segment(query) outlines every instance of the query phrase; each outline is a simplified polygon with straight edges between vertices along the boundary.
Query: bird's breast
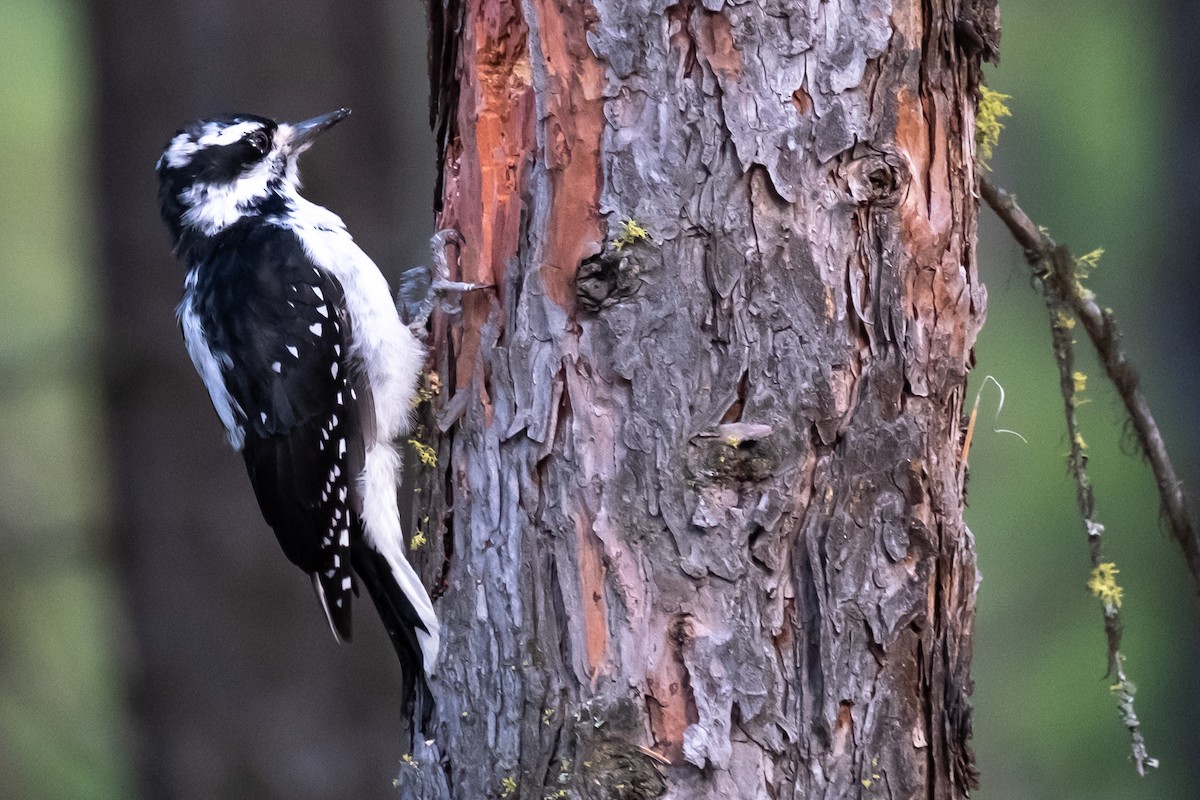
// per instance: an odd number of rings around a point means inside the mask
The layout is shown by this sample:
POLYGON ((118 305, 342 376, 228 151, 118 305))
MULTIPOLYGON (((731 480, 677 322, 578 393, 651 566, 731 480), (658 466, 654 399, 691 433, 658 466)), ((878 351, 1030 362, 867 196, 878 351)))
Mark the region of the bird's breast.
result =
POLYGON ((351 328, 350 353, 363 365, 374 402, 378 434, 381 441, 388 441, 407 431, 416 384, 424 358, 422 347, 400 319, 386 280, 375 264, 357 245, 336 216, 326 211, 336 224, 327 219, 316 225, 293 225, 292 229, 308 255, 318 267, 331 273, 342 285, 351 328))

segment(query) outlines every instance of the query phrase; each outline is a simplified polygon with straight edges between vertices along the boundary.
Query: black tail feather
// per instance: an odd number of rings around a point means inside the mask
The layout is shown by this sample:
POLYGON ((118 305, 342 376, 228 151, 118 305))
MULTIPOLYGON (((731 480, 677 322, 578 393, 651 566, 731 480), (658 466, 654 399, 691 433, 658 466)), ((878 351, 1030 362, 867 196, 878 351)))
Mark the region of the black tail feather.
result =
POLYGON ((417 629, 425 630, 425 626, 395 579, 388 561, 360 536, 353 536, 351 547, 351 559, 354 570, 364 584, 376 607, 394 647, 401 666, 402 708, 406 717, 412 724, 411 732, 414 737, 429 729, 434 702, 427 683, 422 651, 417 636, 417 629))

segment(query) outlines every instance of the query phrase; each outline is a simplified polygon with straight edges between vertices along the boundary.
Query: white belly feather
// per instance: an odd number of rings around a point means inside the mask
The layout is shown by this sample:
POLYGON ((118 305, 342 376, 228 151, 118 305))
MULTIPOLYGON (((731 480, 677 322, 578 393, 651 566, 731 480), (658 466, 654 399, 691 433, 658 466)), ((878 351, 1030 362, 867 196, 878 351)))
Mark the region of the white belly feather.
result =
POLYGON ((426 625, 428 632, 417 630, 427 672, 433 673, 439 647, 438 623, 428 595, 405 556, 396 496, 401 459, 394 440, 409 430, 414 395, 424 356, 422 347, 400 319, 387 283, 372 260, 358 247, 336 214, 302 199, 295 203, 288 225, 297 234, 309 258, 336 277, 342 285, 349 314, 354 323, 349 351, 363 364, 374 401, 376 427, 374 440, 366 442, 365 468, 359 478, 365 533, 391 566, 396 579, 426 625))

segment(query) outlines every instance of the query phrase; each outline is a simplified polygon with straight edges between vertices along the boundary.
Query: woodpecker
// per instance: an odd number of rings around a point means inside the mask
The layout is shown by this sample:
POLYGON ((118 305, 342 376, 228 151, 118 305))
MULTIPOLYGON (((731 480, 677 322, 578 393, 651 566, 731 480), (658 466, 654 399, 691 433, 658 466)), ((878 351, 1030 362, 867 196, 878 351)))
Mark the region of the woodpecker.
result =
POLYGON ((260 509, 288 559, 309 574, 335 639, 350 641, 352 596, 358 592, 353 573, 363 582, 380 615, 402 665, 402 704, 414 725, 423 727, 433 706, 427 683, 438 659, 439 625, 429 595, 407 560, 396 496, 401 459, 395 441, 407 430, 416 384, 425 357, 421 344, 401 321, 384 276, 351 237, 338 215, 301 197, 298 159, 316 137, 350 115, 345 108, 292 125, 249 114, 232 114, 194 122, 174 135, 157 164, 162 216, 172 235, 175 254, 187 266, 183 297, 177 311, 187 351, 205 385, 232 447, 242 454, 260 509))

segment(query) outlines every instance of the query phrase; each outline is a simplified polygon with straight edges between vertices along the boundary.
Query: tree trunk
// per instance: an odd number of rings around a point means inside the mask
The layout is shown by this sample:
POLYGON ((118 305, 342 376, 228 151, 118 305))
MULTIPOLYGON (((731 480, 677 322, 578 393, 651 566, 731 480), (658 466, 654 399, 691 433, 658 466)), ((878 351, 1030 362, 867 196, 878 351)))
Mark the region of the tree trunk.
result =
POLYGON ((451 0, 434 10, 435 100, 444 135, 441 224, 464 234, 459 275, 496 288, 464 297, 461 316, 437 318, 432 343, 441 386, 424 421, 440 456, 423 481, 426 576, 441 589, 437 608, 445 628, 433 743, 401 770, 403 796, 644 798, 960 797, 974 780, 970 737, 969 669, 976 577, 971 537, 964 525, 963 391, 986 299, 975 269, 973 90, 980 49, 949 1, 653 4, 616 0, 602 4, 451 0))

